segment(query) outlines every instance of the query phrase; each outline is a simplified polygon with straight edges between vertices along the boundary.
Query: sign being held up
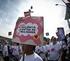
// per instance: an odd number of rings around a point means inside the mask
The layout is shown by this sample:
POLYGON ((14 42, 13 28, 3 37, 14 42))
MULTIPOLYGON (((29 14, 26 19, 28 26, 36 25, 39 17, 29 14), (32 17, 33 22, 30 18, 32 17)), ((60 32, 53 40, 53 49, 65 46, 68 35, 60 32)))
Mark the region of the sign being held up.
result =
POLYGON ((28 15, 24 17, 19 17, 16 23, 16 26, 14 31, 13 40, 14 42, 18 42, 22 44, 28 44, 29 43, 31 45, 40 45, 41 44, 43 39, 43 33, 44 31, 43 27, 44 29, 43 25, 44 27, 43 21, 43 17, 39 17, 33 16, 35 17, 32 16, 28 16, 28 15))

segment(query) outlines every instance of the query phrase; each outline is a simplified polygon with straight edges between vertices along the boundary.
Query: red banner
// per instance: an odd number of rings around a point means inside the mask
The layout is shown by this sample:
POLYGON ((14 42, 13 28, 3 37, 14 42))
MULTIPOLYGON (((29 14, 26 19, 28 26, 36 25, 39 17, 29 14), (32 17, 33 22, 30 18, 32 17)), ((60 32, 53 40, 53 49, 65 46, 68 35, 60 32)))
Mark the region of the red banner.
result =
POLYGON ((40 45, 41 44, 43 39, 43 34, 44 30, 43 27, 44 29, 43 25, 44 27, 43 21, 43 17, 20 17, 17 22, 16 25, 14 32, 13 39, 14 42, 18 42, 24 44, 36 45, 40 45))

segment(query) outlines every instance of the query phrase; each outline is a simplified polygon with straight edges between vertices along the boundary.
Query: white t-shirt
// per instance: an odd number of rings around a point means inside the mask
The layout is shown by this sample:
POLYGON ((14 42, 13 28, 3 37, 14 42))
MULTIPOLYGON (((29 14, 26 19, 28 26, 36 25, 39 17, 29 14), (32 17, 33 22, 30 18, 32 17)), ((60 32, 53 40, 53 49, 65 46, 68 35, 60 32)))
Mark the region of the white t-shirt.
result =
POLYGON ((35 51, 36 52, 38 53, 43 52, 44 54, 45 50, 45 45, 41 46, 36 46, 35 51))
POLYGON ((46 60, 46 56, 45 49, 45 45, 41 45, 43 46, 36 46, 36 48, 35 52, 37 52, 42 59, 46 60))
POLYGON ((13 50, 12 54, 15 55, 19 55, 19 50, 18 46, 12 46, 12 50, 13 50))
POLYGON ((59 52, 61 48, 61 47, 59 43, 56 43, 54 46, 53 43, 50 43, 47 47, 46 51, 48 52, 48 60, 58 60, 60 55, 59 56, 59 52))
POLYGON ((8 45, 4 45, 3 50, 3 54, 4 56, 8 56, 8 45))
POLYGON ((40 46, 36 46, 35 51, 35 52, 39 54, 40 52, 40 46))
MULTIPOLYGON (((25 55, 24 60, 25 61, 43 61, 41 57, 35 53, 31 55, 25 55)), ((21 61, 23 61, 23 55, 20 60, 21 61)))

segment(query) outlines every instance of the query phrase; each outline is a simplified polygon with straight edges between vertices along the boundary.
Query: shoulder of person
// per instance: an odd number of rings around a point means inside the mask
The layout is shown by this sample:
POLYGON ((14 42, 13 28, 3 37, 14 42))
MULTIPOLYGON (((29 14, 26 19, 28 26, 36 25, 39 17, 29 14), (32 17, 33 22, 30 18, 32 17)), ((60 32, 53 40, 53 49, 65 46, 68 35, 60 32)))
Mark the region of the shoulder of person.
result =
POLYGON ((35 59, 34 61, 44 61, 42 59, 38 54, 34 53, 35 57, 34 55, 35 59))
POLYGON ((22 55, 19 61, 23 61, 23 57, 22 55))

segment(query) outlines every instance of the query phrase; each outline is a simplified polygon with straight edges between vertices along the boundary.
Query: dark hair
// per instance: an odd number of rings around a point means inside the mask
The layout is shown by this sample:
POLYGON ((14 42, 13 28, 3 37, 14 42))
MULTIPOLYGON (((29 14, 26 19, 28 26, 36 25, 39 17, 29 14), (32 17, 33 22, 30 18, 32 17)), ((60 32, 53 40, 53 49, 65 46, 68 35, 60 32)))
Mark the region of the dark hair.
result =
POLYGON ((46 41, 48 39, 46 37, 42 37, 44 38, 42 39, 46 41))
POLYGON ((35 51, 35 47, 37 46, 33 46, 33 51, 35 51))
POLYGON ((70 0, 67 1, 70 2, 70 0))

